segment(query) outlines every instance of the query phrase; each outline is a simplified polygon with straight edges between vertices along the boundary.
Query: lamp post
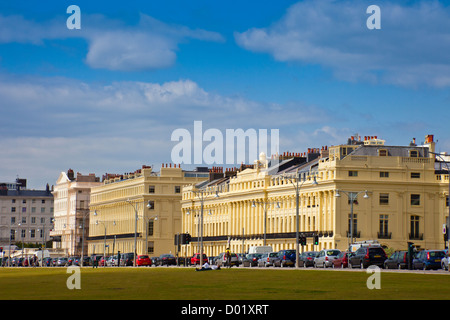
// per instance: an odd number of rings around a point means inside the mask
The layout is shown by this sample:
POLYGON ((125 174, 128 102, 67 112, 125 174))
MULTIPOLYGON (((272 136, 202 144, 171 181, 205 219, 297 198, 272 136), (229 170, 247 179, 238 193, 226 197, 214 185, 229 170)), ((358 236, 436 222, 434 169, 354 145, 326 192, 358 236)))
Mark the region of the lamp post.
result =
MULTIPOLYGON (((103 257, 104 261, 104 267, 106 267, 106 243, 107 229, 106 222, 104 221, 100 221, 96 220, 96 225, 100 224, 99 223, 103 224, 105 230, 104 237, 104 253, 103 257)), ((97 216, 98 214, 96 210, 94 212, 94 216, 97 216)), ((113 223, 114 226, 116 224, 114 220, 113 223)))
MULTIPOLYGON (((203 220, 204 206, 205 194, 206 190, 204 189, 199 189, 197 190, 192 190, 192 192, 198 196, 200 201, 200 225, 199 223, 200 231, 199 243, 198 241, 200 248, 199 247, 200 260, 200 267, 203 263, 203 255, 204 257, 203 248, 203 220)), ((218 193, 217 189, 214 197, 217 198, 219 197, 218 193)), ((189 214, 189 212, 186 213, 189 214)))
MULTIPOLYGON (((127 199, 126 202, 127 203, 132 206, 135 212, 135 223, 134 242, 134 265, 136 268, 137 250, 137 228, 138 214, 137 203, 136 206, 129 200, 131 199, 127 199)), ((148 201, 147 206, 148 209, 152 208, 151 201, 148 201)))
MULTIPOLYGON (((155 216, 148 217, 144 217, 143 219, 143 223, 145 223, 146 237, 146 252, 148 256, 148 224, 150 220, 157 221, 158 219, 158 215, 153 215, 155 216)), ((149 205, 148 203, 147 208, 149 205)), ((151 207, 150 205, 149 209, 151 207)), ((144 230, 144 225, 143 228, 144 230)))
POLYGON ((340 194, 341 192, 345 194, 348 198, 350 201, 351 206, 350 217, 350 245, 353 243, 354 223, 353 204, 359 194, 364 193, 363 199, 367 199, 369 198, 367 190, 354 192, 341 190, 337 189, 336 192, 335 197, 339 198, 341 196, 340 194))
MULTIPOLYGON (((304 183, 307 181, 306 178, 299 184, 300 180, 300 172, 297 170, 295 177, 295 184, 292 180, 291 182, 295 188, 296 196, 296 268, 299 268, 299 219, 299 198, 300 190, 304 183)), ((313 186, 318 185, 315 174, 314 176, 312 184, 313 186)))
POLYGON ((280 208, 280 206, 279 202, 273 202, 267 201, 263 200, 265 201, 252 201, 252 208, 256 208, 256 204, 258 204, 263 205, 264 211, 264 228, 263 233, 264 231, 263 240, 263 246, 266 246, 267 228, 267 205, 270 204, 276 204, 276 208, 280 208))

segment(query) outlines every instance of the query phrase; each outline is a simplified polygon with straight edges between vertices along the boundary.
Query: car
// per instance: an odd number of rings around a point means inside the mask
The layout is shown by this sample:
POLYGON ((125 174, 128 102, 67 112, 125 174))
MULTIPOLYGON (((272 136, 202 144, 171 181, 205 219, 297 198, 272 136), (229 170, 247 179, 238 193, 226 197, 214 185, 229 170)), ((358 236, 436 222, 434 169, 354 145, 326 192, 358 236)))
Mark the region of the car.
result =
POLYGON ((359 267, 363 269, 371 265, 375 265, 379 267, 383 268, 384 262, 387 258, 387 256, 384 250, 381 246, 371 246, 367 247, 361 247, 350 257, 349 262, 349 268, 359 267))
POLYGON ((137 256, 136 265, 139 266, 151 266, 152 264, 152 262, 148 255, 139 255, 137 256))
POLYGON ((82 261, 82 266, 91 266, 92 264, 91 259, 92 258, 88 256, 84 256, 82 260, 80 259, 80 263, 82 261))
MULTIPOLYGON (((51 267, 52 265, 52 258, 48 257, 46 258, 44 258, 44 266, 51 267)), ((22 266, 24 266, 25 261, 28 262, 27 259, 24 259, 22 262, 22 266)))
POLYGON ((449 256, 448 251, 443 259, 442 257, 441 264, 441 268, 445 270, 449 270, 449 256))
POLYGON ((247 254, 243 260, 243 266, 246 267, 253 267, 257 266, 258 260, 261 258, 262 254, 260 253, 250 253, 252 254, 247 254))
POLYGON ((290 250, 280 250, 278 253, 278 259, 274 262, 274 266, 279 267, 284 267, 291 266, 291 267, 295 266, 296 256, 296 250, 290 250))
POLYGON ((106 262, 106 266, 110 267, 117 266, 118 266, 118 257, 117 255, 113 255, 108 258, 106 262))
POLYGON ((68 266, 75 265, 79 265, 79 261, 80 257, 76 256, 72 256, 68 258, 68 266))
POLYGON ((348 266, 348 262, 349 256, 351 256, 353 254, 347 251, 341 251, 339 255, 333 260, 332 265, 333 268, 347 268, 348 266))
POLYGON ((158 264, 159 266, 168 265, 166 266, 172 265, 176 265, 176 257, 171 254, 163 254, 159 256, 158 260, 158 264))
MULTIPOLYGON (((216 260, 216 265, 219 266, 228 266, 227 263, 227 259, 225 251, 224 253, 221 253, 216 260)), ((238 254, 232 253, 231 252, 230 267, 235 266, 239 266, 239 259, 237 255, 238 254)), ((257 264, 257 261, 256 262, 257 264)))
POLYGON ((62 266, 60 267, 66 266, 68 262, 68 258, 64 257, 60 257, 60 259, 59 257, 56 263, 56 266, 62 266))
POLYGON ((317 255, 314 259, 314 267, 316 268, 321 267, 325 268, 330 267, 332 267, 333 261, 339 255, 341 251, 336 249, 322 249, 317 255))
POLYGON ((408 267, 408 251, 395 251, 392 255, 387 258, 384 263, 384 268, 387 269, 407 269, 408 267))
POLYGON ((102 255, 98 261, 98 265, 101 266, 105 266, 107 265, 106 262, 109 258, 109 256, 103 257, 102 255))
POLYGON ((302 267, 310 267, 314 266, 314 259, 318 252, 314 251, 305 251, 307 252, 303 252, 299 257, 299 266, 302 267))
POLYGON ((258 264, 257 262, 258 267, 265 267, 274 266, 274 264, 275 260, 279 259, 278 257, 278 253, 276 252, 271 252, 269 253, 264 253, 260 259, 258 259, 258 264))
MULTIPOLYGON (((195 253, 190 259, 190 265, 200 265, 200 254, 199 253, 195 253)), ((208 257, 203 252, 203 262, 201 264, 202 265, 208 262, 208 257)))
POLYGON ((125 253, 121 254, 120 259, 120 266, 133 266, 134 264, 134 253, 132 252, 130 253, 125 253))
POLYGON ((441 267, 441 260, 446 257, 445 256, 445 252, 442 250, 425 250, 418 252, 413 260, 413 261, 412 265, 413 269, 421 269, 425 270, 432 269, 440 269, 441 267))

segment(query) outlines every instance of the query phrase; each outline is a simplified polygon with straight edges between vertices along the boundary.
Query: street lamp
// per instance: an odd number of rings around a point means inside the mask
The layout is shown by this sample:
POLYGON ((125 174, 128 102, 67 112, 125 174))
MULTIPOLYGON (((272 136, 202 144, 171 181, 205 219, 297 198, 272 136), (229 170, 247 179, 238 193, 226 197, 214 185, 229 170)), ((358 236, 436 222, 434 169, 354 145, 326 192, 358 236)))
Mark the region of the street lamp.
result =
MULTIPOLYGON (((135 224, 134 243, 134 265, 136 268, 137 250, 137 226, 138 214, 137 203, 136 206, 129 200, 131 199, 127 199, 126 202, 132 206, 135 212, 135 224)), ((147 208, 149 209, 153 207, 152 206, 150 199, 147 204, 147 208)))
MULTIPOLYGON (((104 261, 104 267, 106 267, 106 243, 107 229, 106 222, 104 221, 100 221, 96 220, 96 225, 99 225, 99 223, 103 224, 105 230, 104 237, 104 253, 103 257, 104 261)), ((94 216, 97 216, 98 214, 96 210, 94 212, 94 216)), ((113 223, 114 227, 116 224, 116 223, 114 220, 113 223)))
POLYGON ((350 246, 353 242, 354 223, 353 204, 359 194, 364 193, 363 199, 368 199, 369 197, 368 192, 367 190, 354 192, 346 191, 337 189, 336 192, 335 197, 337 198, 341 197, 340 192, 344 193, 348 198, 350 201, 351 206, 350 219, 350 246))
POLYGON ((266 246, 266 242, 267 226, 267 205, 270 204, 276 204, 276 208, 279 209, 280 207, 280 203, 278 202, 260 201, 261 202, 256 201, 252 201, 252 208, 256 208, 256 204, 260 204, 263 205, 264 211, 264 229, 263 242, 263 246, 266 246))
MULTIPOLYGON (((193 193, 197 195, 197 197, 200 197, 201 208, 200 211, 200 240, 199 244, 200 248, 199 247, 200 258, 200 262, 202 265, 203 261, 203 255, 204 257, 203 250, 203 221, 204 205, 205 195, 204 195, 206 191, 205 189, 200 189, 198 190, 192 190, 193 193)), ((217 189, 214 196, 214 198, 219 198, 219 195, 217 189)), ((186 213, 189 214, 189 212, 186 213)))
MULTIPOLYGON (((306 181, 309 181, 305 178, 299 185, 300 179, 300 174, 301 174, 297 169, 295 180, 296 178, 296 184, 292 180, 291 182, 295 188, 296 194, 296 268, 299 268, 299 219, 299 198, 300 190, 303 185, 306 181)), ((314 176, 312 184, 313 185, 315 186, 318 185, 315 174, 314 176)))

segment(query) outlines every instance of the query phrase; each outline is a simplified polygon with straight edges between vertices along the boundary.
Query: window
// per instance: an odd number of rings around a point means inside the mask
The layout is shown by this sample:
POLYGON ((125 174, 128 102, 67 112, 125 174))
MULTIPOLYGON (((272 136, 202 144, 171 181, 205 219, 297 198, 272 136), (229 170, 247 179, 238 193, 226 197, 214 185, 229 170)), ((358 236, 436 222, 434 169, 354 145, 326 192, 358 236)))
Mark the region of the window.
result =
POLYGON ((22 202, 24 204, 26 204, 26 199, 23 199, 22 202))
POLYGON ((45 224, 45 217, 41 217, 40 222, 41 224, 45 224))
MULTIPOLYGON (((353 214, 353 237, 355 237, 357 233, 357 214, 353 214)), ((349 214, 348 217, 348 224, 349 236, 351 233, 351 214, 349 214)))
POLYGON ((45 208, 43 206, 41 209, 41 213, 45 213, 45 208))
POLYGON ((22 207, 22 213, 26 213, 26 207, 22 207))
POLYGON ((410 157, 416 157, 417 159, 418 155, 418 151, 416 150, 410 150, 410 157))
POLYGON ((31 238, 35 238, 36 232, 35 234, 35 229, 31 229, 30 232, 30 236, 31 238))
POLYGON ((378 150, 379 157, 380 156, 388 156, 388 151, 385 149, 382 149, 378 150))
POLYGON ((388 215, 383 215, 383 213, 380 217, 379 224, 380 222, 379 229, 379 235, 383 236, 387 236, 388 234, 388 224, 389 218, 388 220, 388 215))
POLYGON ((154 210, 155 206, 155 201, 149 201, 150 208, 148 209, 150 210, 154 210))
POLYGON ((388 205, 389 203, 389 194, 385 193, 380 193, 379 198, 379 204, 382 205, 388 205))
POLYGON ((27 230, 23 229, 21 231, 21 238, 25 238, 26 236, 26 231, 27 230))
POLYGON ((25 224, 26 224, 26 217, 22 217, 22 223, 25 224))
POLYGON ((10 231, 10 237, 11 241, 15 241, 15 231, 16 230, 12 229, 10 231))
POLYGON ((420 173, 418 172, 411 172, 411 178, 420 178, 420 173))
POLYGON ((411 204, 412 206, 416 206, 420 205, 420 195, 418 194, 411 194, 411 204))
POLYGON ((12 203, 16 203, 16 199, 12 199, 12 203))
POLYGON ((358 175, 358 171, 349 171, 348 174, 349 177, 357 177, 358 175))
POLYGON ((175 193, 181 193, 181 187, 179 186, 175 186, 175 193))
POLYGON ((12 207, 11 210, 12 213, 15 213, 16 211, 16 207, 12 207))
POLYGON ((380 172, 380 178, 389 178, 389 172, 380 172))
POLYGON ((42 204, 45 204, 45 199, 43 199, 42 202, 42 204))
POLYGON ((149 193, 155 193, 155 186, 149 186, 149 193))
POLYGON ((36 207, 32 207, 31 210, 32 213, 36 213, 36 207))
POLYGON ((16 220, 16 218, 15 217, 11 217, 11 224, 15 224, 16 220))
POLYGON ((154 234, 154 222, 155 221, 151 220, 149 221, 148 222, 148 236, 153 236, 154 234))
POLYGON ((31 217, 31 223, 34 224, 36 223, 36 217, 31 217))
POLYGON ((419 229, 419 216, 411 216, 410 225, 410 239, 418 239, 420 238, 419 229))
POLYGON ((350 201, 351 197, 353 199, 353 203, 354 205, 358 205, 358 202, 356 197, 357 195, 357 193, 351 192, 349 194, 348 201, 349 206, 351 203, 351 199, 350 201))

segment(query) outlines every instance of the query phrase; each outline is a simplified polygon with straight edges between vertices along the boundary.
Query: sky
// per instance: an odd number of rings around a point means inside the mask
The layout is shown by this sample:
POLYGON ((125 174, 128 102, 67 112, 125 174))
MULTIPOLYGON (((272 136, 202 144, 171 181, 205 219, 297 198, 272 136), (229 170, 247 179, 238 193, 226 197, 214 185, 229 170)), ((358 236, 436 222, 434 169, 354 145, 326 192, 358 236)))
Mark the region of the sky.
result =
MULTIPOLYGON (((204 0, 178 1, 24 1, 0 1, 0 182, 10 182, 19 177, 27 179, 29 188, 43 189, 47 183, 55 184, 60 172, 72 169, 83 174, 126 173, 150 164, 158 171, 162 163, 172 163, 172 150, 180 143, 171 139, 175 129, 184 129, 194 137, 194 121, 201 121, 203 130, 213 129, 225 136, 227 129, 279 130, 279 151, 304 152, 309 148, 343 144, 351 135, 377 136, 390 145, 407 145, 415 138, 420 143, 427 134, 434 134, 438 151, 450 151, 450 129, 447 123, 450 101, 450 1, 311 0, 301 1, 208 1, 204 0), (366 22, 375 16, 366 9, 373 4, 379 7, 380 29, 369 29, 366 22), (80 8, 80 29, 69 29, 67 22, 73 22, 73 11, 66 12, 71 4, 80 8)), ((185 170, 200 166, 222 166, 224 163, 194 163, 180 164, 185 170)), ((203 149, 211 143, 203 137, 203 149)))

